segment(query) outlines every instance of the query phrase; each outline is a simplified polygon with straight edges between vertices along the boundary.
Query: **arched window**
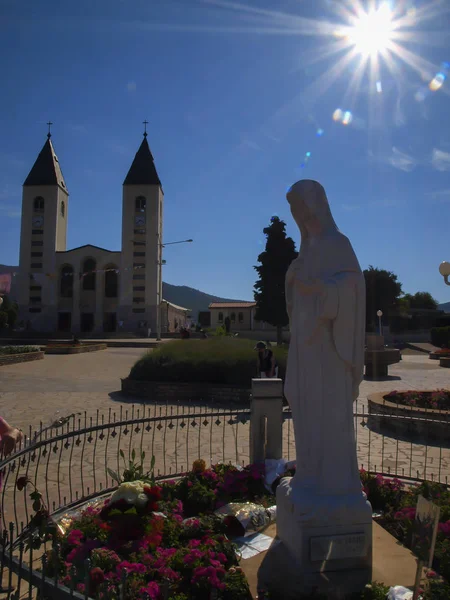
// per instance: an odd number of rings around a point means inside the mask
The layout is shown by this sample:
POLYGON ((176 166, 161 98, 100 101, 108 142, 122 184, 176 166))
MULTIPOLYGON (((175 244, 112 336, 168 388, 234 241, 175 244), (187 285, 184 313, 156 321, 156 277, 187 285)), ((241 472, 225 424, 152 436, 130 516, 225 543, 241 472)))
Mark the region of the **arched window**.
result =
POLYGON ((37 212, 42 213, 44 212, 44 208, 45 202, 43 197, 39 196, 34 199, 34 211, 37 212))
POLYGON ((230 316, 231 320, 232 323, 233 321, 233 324, 236 320, 236 315, 233 311, 230 316))
POLYGON ((117 298, 118 294, 118 276, 117 269, 114 265, 110 265, 105 268, 106 269, 105 274, 105 284, 104 291, 105 297, 110 298, 117 298))
POLYGON ((73 279, 74 273, 72 265, 66 265, 62 267, 60 275, 60 296, 63 298, 73 298, 73 279))
POLYGON ((218 320, 219 322, 223 322, 223 313, 221 312, 219 312, 218 316, 218 320))
POLYGON ((146 208, 146 198, 143 196, 137 196, 135 200, 135 211, 138 212, 145 212, 146 208))
POLYGON ((96 284, 96 272, 95 274, 96 267, 96 263, 94 259, 89 258, 84 261, 83 266, 82 275, 83 273, 83 287, 82 285, 83 290, 91 290, 89 291, 95 290, 96 284))
POLYGON ((61 203, 61 216, 64 217, 65 215, 65 204, 63 200, 61 203))

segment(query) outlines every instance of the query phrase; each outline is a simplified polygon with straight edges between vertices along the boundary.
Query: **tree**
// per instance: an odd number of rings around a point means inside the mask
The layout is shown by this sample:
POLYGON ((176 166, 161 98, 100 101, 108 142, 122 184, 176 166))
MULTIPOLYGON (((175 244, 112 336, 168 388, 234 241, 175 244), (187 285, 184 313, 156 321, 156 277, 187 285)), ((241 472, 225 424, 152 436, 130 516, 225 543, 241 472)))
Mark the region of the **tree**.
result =
POLYGON ((364 272, 366 287, 366 326, 376 330, 377 311, 381 310, 386 317, 399 307, 399 299, 402 293, 402 285, 398 280, 397 275, 387 270, 375 268, 370 266, 364 272))
POLYGON ((6 312, 2 311, 0 311, 0 330, 7 328, 8 324, 8 315, 6 312))
POLYGON ((431 293, 422 291, 423 292, 417 292, 413 295, 409 294, 405 294, 403 298, 408 304, 408 308, 419 309, 429 309, 433 310, 437 309, 438 305, 438 301, 432 297, 431 293))
MULTIPOLYGON (((1 304, 0 311, 6 313, 7 317, 6 324, 11 329, 13 328, 17 320, 18 312, 18 308, 17 304, 12 301, 8 296, 3 296, 3 303, 1 304)), ((2 317, 2 321, 4 321, 6 317, 2 317)))
POLYGON ((259 265, 254 267, 259 277, 254 286, 254 297, 257 304, 256 309, 255 320, 263 321, 277 327, 277 344, 282 345, 282 330, 289 322, 286 308, 285 289, 285 279, 287 270, 292 261, 297 257, 294 240, 286 235, 286 224, 277 217, 272 217, 270 225, 262 230, 267 239, 265 250, 258 257, 259 265))

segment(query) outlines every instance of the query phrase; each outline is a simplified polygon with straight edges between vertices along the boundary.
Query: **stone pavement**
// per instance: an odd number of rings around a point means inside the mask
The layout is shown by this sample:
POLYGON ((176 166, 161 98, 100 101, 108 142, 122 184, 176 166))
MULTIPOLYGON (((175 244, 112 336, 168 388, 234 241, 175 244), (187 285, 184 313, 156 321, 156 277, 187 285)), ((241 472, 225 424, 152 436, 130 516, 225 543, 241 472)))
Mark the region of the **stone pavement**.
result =
MULTIPOLYGON (((124 469, 118 452, 121 448, 128 457, 134 447, 146 451, 146 464, 153 454, 156 459, 156 473, 174 474, 187 470, 199 455, 209 462, 226 461, 245 463, 249 462, 249 423, 242 424, 239 414, 231 415, 216 407, 174 406, 141 405, 142 401, 120 394, 120 379, 127 376, 132 365, 143 353, 142 349, 112 348, 101 352, 76 355, 51 355, 40 361, 7 366, 0 369, 0 415, 26 431, 29 426, 48 425, 58 417, 76 414, 64 427, 45 432, 39 439, 45 442, 36 453, 28 453, 17 469, 9 475, 5 487, 4 507, 12 507, 14 478, 25 471, 45 483, 45 497, 50 506, 58 506, 112 485, 107 467, 117 470, 124 469), (132 426, 115 426, 114 422, 131 418, 143 421, 132 426), (59 433, 65 437, 56 442, 44 441, 59 433), (111 423, 103 432, 94 426, 111 423), (167 409, 170 419, 164 419, 167 409), (91 431, 83 431, 91 426, 95 428, 91 431)), ((448 387, 450 373, 424 355, 404 355, 403 361, 390 368, 390 377, 382 381, 363 381, 355 408, 359 415, 355 420, 359 464, 367 469, 408 476, 433 478, 445 481, 450 472, 450 450, 395 440, 372 431, 367 426, 367 396, 370 392, 415 389, 432 389, 448 387)), ((295 458, 295 451, 291 421, 286 419, 284 427, 284 457, 295 458)))

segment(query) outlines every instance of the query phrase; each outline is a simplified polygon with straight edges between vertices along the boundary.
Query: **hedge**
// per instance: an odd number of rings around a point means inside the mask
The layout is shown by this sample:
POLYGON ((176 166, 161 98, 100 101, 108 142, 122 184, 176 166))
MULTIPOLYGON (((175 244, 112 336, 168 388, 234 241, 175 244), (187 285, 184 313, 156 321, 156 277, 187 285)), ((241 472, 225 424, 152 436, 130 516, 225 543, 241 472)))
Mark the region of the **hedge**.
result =
POLYGON ((435 327, 431 329, 431 341, 433 345, 441 348, 444 347, 450 347, 450 327, 435 327))
POLYGON ((35 346, 0 346, 0 355, 20 354, 25 353, 36 352, 40 351, 40 348, 35 346))
MULTIPOLYGON (((249 385, 250 380, 257 375, 257 357, 254 349, 255 341, 239 338, 221 336, 199 340, 180 340, 169 342, 150 352, 145 355, 135 363, 130 372, 129 378, 138 381, 178 382, 204 382, 224 384, 249 385)), ((274 347, 273 350, 279 366, 279 377, 284 378, 286 366, 287 347, 274 347)))

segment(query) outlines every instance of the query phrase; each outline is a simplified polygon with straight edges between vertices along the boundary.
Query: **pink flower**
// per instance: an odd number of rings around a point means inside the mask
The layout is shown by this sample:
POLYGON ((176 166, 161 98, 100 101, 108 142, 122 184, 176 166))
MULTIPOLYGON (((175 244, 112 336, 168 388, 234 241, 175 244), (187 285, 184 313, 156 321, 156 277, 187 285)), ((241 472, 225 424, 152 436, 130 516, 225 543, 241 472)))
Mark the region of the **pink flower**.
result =
POLYGON ((183 558, 183 562, 186 564, 191 564, 200 559, 204 556, 204 553, 199 550, 195 549, 192 549, 189 554, 188 554, 183 558))
POLYGON ((218 560, 222 563, 226 563, 227 561, 227 557, 222 553, 218 553, 217 556, 217 560, 218 560))
POLYGON ((90 551, 101 546, 101 542, 97 540, 88 540, 84 543, 74 547, 69 553, 66 558, 67 561, 71 563, 81 561, 89 556, 90 551))
POLYGON ((413 520, 415 519, 416 509, 413 507, 406 507, 395 513, 394 518, 400 520, 413 520))
POLYGON ((159 575, 164 579, 175 581, 177 581, 181 577, 179 573, 175 572, 174 570, 169 567, 163 567, 158 570, 159 575))
POLYGON ((220 561, 214 559, 210 559, 210 565, 216 568, 220 568, 222 567, 222 563, 221 565, 220 561))
POLYGON ((74 546, 80 546, 84 535, 82 531, 78 529, 73 529, 75 530, 71 530, 67 537, 67 541, 69 545, 74 546))
POLYGON ((434 578, 438 577, 437 573, 434 571, 430 569, 431 570, 428 570, 426 574, 427 578, 434 578))
POLYGON ((206 579, 210 586, 214 587, 221 590, 225 589, 225 584, 219 579, 225 575, 225 569, 221 568, 216 568, 212 566, 208 567, 198 567, 194 569, 193 576, 191 580, 192 584, 199 583, 202 579, 206 579))
POLYGON ((191 539, 188 544, 188 547, 191 548, 196 548, 201 545, 201 541, 197 539, 191 539))
POLYGON ((439 532, 443 534, 444 536, 449 537, 450 537, 450 520, 444 523, 439 523, 438 529, 439 527, 439 532))
POLYGON ((145 595, 143 594, 147 594, 151 600, 157 600, 159 597, 160 593, 160 589, 159 585, 155 582, 148 582, 146 586, 141 588, 140 589, 140 594, 145 595))
POLYGON ((126 561, 122 561, 116 568, 118 575, 122 575, 123 570, 126 570, 127 574, 134 573, 144 574, 147 570, 144 564, 138 563, 133 563, 126 561))

